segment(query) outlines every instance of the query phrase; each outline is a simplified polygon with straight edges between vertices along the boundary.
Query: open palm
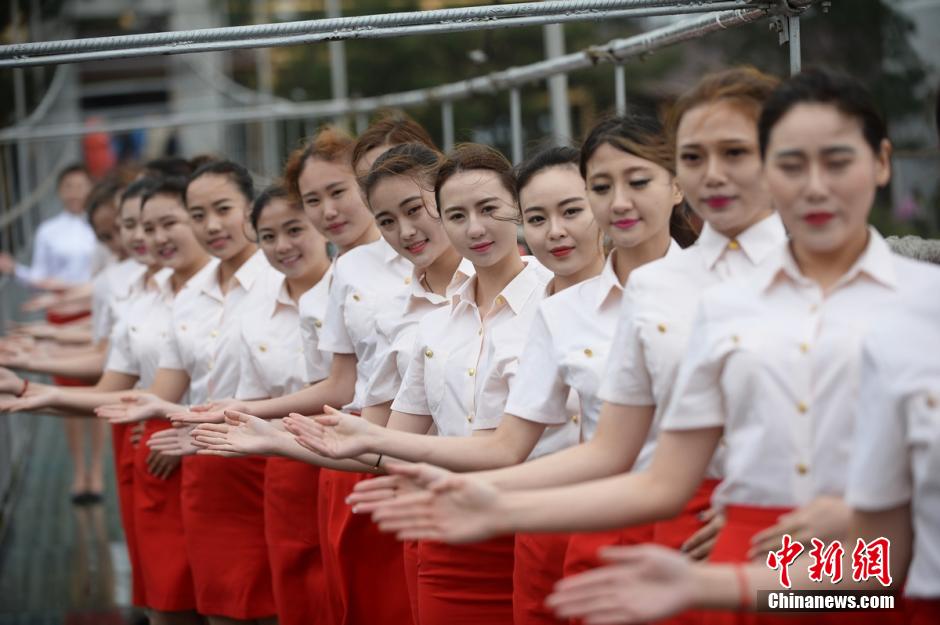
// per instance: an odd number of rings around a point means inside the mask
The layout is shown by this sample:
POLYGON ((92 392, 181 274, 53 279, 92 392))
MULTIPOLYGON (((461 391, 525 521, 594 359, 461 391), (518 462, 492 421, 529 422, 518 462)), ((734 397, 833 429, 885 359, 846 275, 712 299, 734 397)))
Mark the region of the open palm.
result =
MULTIPOLYGON (((454 543, 476 542, 490 538, 496 534, 500 493, 495 487, 483 480, 469 476, 453 474, 429 485, 427 490, 393 499, 377 508, 372 517, 383 531, 396 533, 400 540, 433 540, 454 543)), ((410 465, 390 470, 407 473, 421 472, 426 465, 410 465), (414 471, 411 466, 419 467, 414 471)))
POLYGON ((549 597, 548 603, 560 618, 581 618, 588 622, 619 623, 639 623, 660 620, 687 609, 692 604, 694 592, 693 563, 678 551, 655 545, 628 546, 602 549, 600 556, 610 564, 562 580, 556 586, 555 593, 549 597))
POLYGON ((198 427, 195 433, 195 439, 202 448, 199 453, 206 454, 224 455, 233 453, 240 454, 271 454, 276 447, 277 437, 282 433, 268 421, 252 415, 232 410, 225 410, 226 424, 205 424, 198 427))
POLYGON ((368 443, 368 435, 371 427, 369 423, 360 417, 339 412, 326 406, 327 414, 318 416, 313 419, 304 419, 299 422, 298 427, 302 433, 298 436, 298 441, 305 446, 319 454, 330 458, 339 459, 356 457, 370 451, 368 443))

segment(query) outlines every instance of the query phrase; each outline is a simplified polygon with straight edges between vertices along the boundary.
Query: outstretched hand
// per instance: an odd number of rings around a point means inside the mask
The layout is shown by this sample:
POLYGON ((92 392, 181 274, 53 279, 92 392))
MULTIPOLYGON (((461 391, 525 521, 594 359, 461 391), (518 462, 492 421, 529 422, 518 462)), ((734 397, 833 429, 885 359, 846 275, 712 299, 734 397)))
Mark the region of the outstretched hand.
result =
POLYGON ((209 455, 232 456, 255 454, 272 454, 276 452, 278 438, 284 435, 272 422, 249 414, 234 410, 225 410, 225 424, 204 424, 197 426, 194 432, 195 443, 199 448, 199 454, 209 455))
POLYGON ((196 453, 198 448, 193 443, 191 435, 194 426, 187 426, 185 427, 175 427, 159 431, 155 433, 148 439, 147 444, 150 449, 170 456, 181 456, 192 455, 196 453))
POLYGON ((103 405, 95 409, 96 416, 109 420, 113 424, 133 423, 152 418, 165 418, 167 413, 179 410, 177 405, 166 401, 152 394, 146 393, 141 394, 137 393, 126 395, 121 397, 120 403, 103 405))
POLYGON ((410 465, 416 468, 405 471, 400 468, 401 463, 393 461, 387 461, 384 466, 390 474, 359 482, 345 501, 353 507, 353 512, 357 514, 370 514, 376 511, 384 504, 396 498, 428 490, 431 485, 442 481, 453 474, 446 469, 427 464, 420 464, 410 465))
POLYGON ((190 424, 216 423, 220 424, 225 422, 225 411, 228 409, 240 411, 244 412, 248 409, 245 403, 234 399, 227 399, 199 405, 191 406, 189 410, 172 412, 167 415, 169 419, 175 423, 190 424))
POLYGON ((692 561, 676 551, 655 544, 623 547, 607 547, 600 551, 601 558, 610 564, 559 581, 546 603, 562 619, 579 618, 588 623, 640 623, 657 621, 678 613, 692 606, 695 595, 692 561))
POLYGON ((449 474, 443 477, 427 464, 393 464, 388 467, 389 473, 409 477, 422 487, 421 491, 393 498, 380 504, 372 515, 382 531, 395 533, 400 540, 432 540, 453 543, 464 543, 481 541, 492 537, 500 532, 499 525, 503 515, 500 509, 501 495, 495 487, 481 479, 464 474, 449 474))
POLYGON ((288 431, 295 435, 298 443, 313 452, 329 458, 337 459, 354 458, 370 451, 370 436, 372 425, 360 417, 343 413, 325 405, 325 414, 310 418, 292 414, 290 418, 284 421, 288 431))

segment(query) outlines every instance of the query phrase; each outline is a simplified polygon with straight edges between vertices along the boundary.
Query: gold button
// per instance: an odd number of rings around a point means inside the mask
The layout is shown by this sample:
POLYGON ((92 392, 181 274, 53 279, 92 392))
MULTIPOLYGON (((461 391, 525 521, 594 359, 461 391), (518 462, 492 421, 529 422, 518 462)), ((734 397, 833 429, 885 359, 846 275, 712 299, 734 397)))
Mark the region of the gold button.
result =
POLYGON ((411 284, 412 280, 413 279, 409 276, 404 278, 404 284, 408 285, 411 284))
POLYGON ((736 240, 732 240, 728 242, 727 248, 730 250, 738 250, 740 249, 740 245, 736 240))
POLYGON ((585 356, 590 357, 594 356, 593 355, 593 351, 589 348, 586 348, 582 351, 584 351, 585 356))
POLYGON ((574 424, 578 424, 580 419, 579 420, 579 415, 572 415, 571 420, 574 424))
POLYGON ((500 295, 496 297, 495 302, 497 305, 501 305, 505 303, 505 300, 503 296, 500 295))
POLYGON ((467 415, 467 420, 468 422, 472 422, 474 416, 472 412, 467 415))
POLYGON ((819 308, 817 304, 812 304, 809 309, 811 313, 815 313, 818 311, 818 307, 819 308))
POLYGON ((481 327, 478 331, 478 335, 482 336, 483 332, 483 328, 481 327))
POLYGON ((259 344, 259 351, 264 352, 268 351, 267 350, 267 348, 265 345, 261 344, 260 346, 259 344))
POLYGON ((660 333, 664 333, 667 331, 667 327, 665 324, 661 323, 657 325, 657 328, 660 333))
POLYGON ((323 324, 321 320, 317 319, 315 319, 314 322, 315 327, 319 328, 322 327, 323 324))
POLYGON ((810 349, 810 348, 809 344, 804 342, 800 344, 800 351, 804 354, 808 353, 810 349))
POLYGON ((737 335, 732 335, 731 340, 732 338, 732 342, 736 345, 740 343, 740 337, 737 335))
POLYGON ((796 470, 799 475, 805 475, 809 472, 809 467, 805 464, 804 463, 800 463, 796 465, 796 470))
POLYGON ((801 401, 797 405, 797 409, 799 413, 804 414, 808 411, 808 407, 807 404, 801 401))
POLYGON ((937 407, 938 401, 934 395, 928 394, 926 398, 926 404, 928 408, 933 409, 937 407))
POLYGON ((219 331, 216 329, 215 329, 211 331, 210 335, 214 338, 218 336, 219 335, 219 331))
POLYGON ((187 330, 187 328, 186 324, 181 324, 180 328, 182 332, 187 330))
POLYGON ((353 294, 353 296, 352 296, 354 301, 360 301, 360 296, 357 294, 353 294))
POLYGON ((429 349, 425 351, 425 355, 428 359, 429 358, 433 357, 433 351, 429 349))
POLYGON ((468 368, 468 374, 471 378, 472 377, 475 375, 475 370, 474 368, 470 368, 469 370, 468 368))
POLYGON ((212 370, 214 365, 213 361, 210 360, 207 365, 207 369, 210 370, 212 370))

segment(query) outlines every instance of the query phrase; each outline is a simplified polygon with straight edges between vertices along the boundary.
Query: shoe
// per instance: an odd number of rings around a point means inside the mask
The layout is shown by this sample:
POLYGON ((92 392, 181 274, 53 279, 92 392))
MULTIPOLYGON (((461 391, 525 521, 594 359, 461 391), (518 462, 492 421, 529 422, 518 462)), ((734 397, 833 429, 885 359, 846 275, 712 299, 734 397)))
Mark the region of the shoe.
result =
POLYGON ((84 492, 73 494, 71 498, 72 502, 76 505, 90 505, 102 503, 103 499, 102 494, 91 491, 84 491, 84 492))

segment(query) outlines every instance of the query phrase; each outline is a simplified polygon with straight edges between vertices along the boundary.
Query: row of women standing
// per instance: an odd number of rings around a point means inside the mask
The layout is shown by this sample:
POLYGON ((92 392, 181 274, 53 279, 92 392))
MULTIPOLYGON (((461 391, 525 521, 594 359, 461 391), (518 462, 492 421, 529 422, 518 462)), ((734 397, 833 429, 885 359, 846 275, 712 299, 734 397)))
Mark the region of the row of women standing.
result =
MULTIPOLYGON (((653 116, 609 118, 592 127, 580 149, 548 149, 515 169, 494 149, 469 143, 441 156, 424 130, 405 118, 384 117, 355 141, 327 128, 290 156, 280 185, 255 195, 248 172, 228 160, 205 163, 183 180, 156 177, 135 182, 121 196, 122 233, 146 240, 145 272, 113 336, 107 372, 93 389, 67 390, 31 385, 12 409, 61 409, 110 419, 123 443, 117 461, 132 467, 121 494, 135 575, 135 598, 159 623, 269 621, 285 623, 555 623, 559 618, 545 602, 559 578, 587 571, 553 602, 563 616, 619 623, 640 613, 602 573, 601 548, 656 542, 684 566, 693 558, 740 564, 779 546, 781 536, 843 537, 852 516, 846 496, 860 373, 862 340, 881 315, 926 315, 927 307, 910 304, 940 283, 937 269, 895 256, 866 221, 877 189, 889 182, 891 153, 884 125, 863 88, 852 80, 824 72, 807 72, 782 83, 752 69, 735 69, 707 77, 677 101, 665 130, 653 116), (134 447, 123 426, 146 420, 146 434, 134 447), (521 256, 515 239, 520 221, 531 256, 521 256), (327 241, 339 252, 332 264, 325 253, 327 241)), ((936 526, 917 533, 908 591, 937 605, 937 564, 921 541, 937 539, 936 526)), ((655 619, 695 606, 695 601, 666 601, 651 581, 655 619)), ((938 505, 916 470, 903 504, 938 505)), ((730 622, 736 614, 684 611, 675 622, 730 622)), ((918 421, 921 435, 938 439, 937 418, 918 421)), ((689 592, 688 577, 662 585, 673 596, 689 592)), ((891 384, 895 370, 880 369, 866 385, 891 384)), ((907 466, 909 449, 899 444, 891 461, 907 466)), ((937 389, 936 370, 917 379, 937 389)))

